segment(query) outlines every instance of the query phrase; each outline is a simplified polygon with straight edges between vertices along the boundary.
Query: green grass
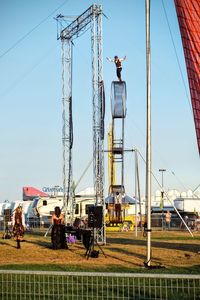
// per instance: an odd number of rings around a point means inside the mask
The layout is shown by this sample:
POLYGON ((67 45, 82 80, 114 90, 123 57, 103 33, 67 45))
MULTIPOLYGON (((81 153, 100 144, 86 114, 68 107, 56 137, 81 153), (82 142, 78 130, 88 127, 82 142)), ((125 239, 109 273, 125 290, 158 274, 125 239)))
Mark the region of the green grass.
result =
MULTIPOLYGON (((135 268, 130 268, 117 265, 115 265, 103 267, 88 268, 83 266, 78 265, 55 265, 57 264, 51 265, 31 265, 33 264, 19 265, 16 264, 12 265, 0 265, 0 269, 3 270, 17 270, 40 271, 50 271, 73 272, 100 272, 127 273, 141 273, 168 274, 200 274, 200 265, 198 265, 190 267, 169 268, 164 268, 150 269, 145 267, 135 268)), ((93 265, 94 261, 94 260, 91 259, 93 265)))
MULTIPOLYGON (((7 266, 6 260, 2 260, 2 264, 0 265, 0 269, 5 270, 19 270, 42 271, 87 272, 103 272, 126 273, 146 273, 169 274, 200 274, 200 254, 198 253, 200 250, 200 235, 193 237, 186 235, 169 232, 160 233, 162 234, 156 233, 152 238, 152 258, 152 265, 156 265, 158 262, 162 263, 163 256, 158 257, 154 254, 157 250, 157 255, 161 254, 160 250, 170 250, 171 257, 173 257, 172 252, 174 250, 178 250, 180 254, 174 259, 174 263, 168 264, 168 267, 151 269, 144 267, 143 262, 145 259, 145 255, 140 253, 140 247, 144 249, 146 246, 146 240, 142 237, 135 238, 134 234, 122 234, 116 233, 108 234, 107 240, 108 256, 106 260, 100 264, 95 265, 99 258, 89 258, 89 265, 86 260, 78 261, 74 260, 70 264, 68 264, 67 259, 62 263, 55 262, 53 265, 51 261, 46 260, 44 265, 40 259, 40 264, 35 261, 35 265, 33 261, 27 260, 24 262, 18 263, 17 259, 12 260, 7 266), (116 263, 116 259, 111 265, 106 263, 109 259, 109 253, 112 260, 113 256, 120 260, 121 260, 121 254, 126 255, 125 261, 126 265, 116 263), (173 267, 174 264, 178 264, 180 257, 184 257, 186 264, 181 264, 188 267, 173 267), (134 257, 139 258, 139 262, 132 266, 129 260, 134 257), (129 251, 128 247, 133 245, 137 246, 137 250, 129 251), (189 267, 190 257, 195 258, 189 267), (187 244, 183 242, 187 240, 187 244)), ((56 258, 56 252, 51 252, 51 243, 49 234, 48 238, 44 238, 44 233, 47 231, 34 231, 36 232, 26 234, 25 237, 27 245, 31 245, 39 252, 36 253, 43 253, 43 247, 47 253, 45 258, 49 255, 50 259, 52 255, 56 258)), ((15 249, 12 250, 13 246, 9 240, 11 250, 10 254, 16 258, 15 249)), ((22 254, 26 251, 26 247, 22 243, 22 254)), ((6 253, 6 248, 2 252, 2 254, 6 253)), ((25 256, 29 258, 29 251, 25 256)), ((35 251, 30 250, 32 254, 35 251)))

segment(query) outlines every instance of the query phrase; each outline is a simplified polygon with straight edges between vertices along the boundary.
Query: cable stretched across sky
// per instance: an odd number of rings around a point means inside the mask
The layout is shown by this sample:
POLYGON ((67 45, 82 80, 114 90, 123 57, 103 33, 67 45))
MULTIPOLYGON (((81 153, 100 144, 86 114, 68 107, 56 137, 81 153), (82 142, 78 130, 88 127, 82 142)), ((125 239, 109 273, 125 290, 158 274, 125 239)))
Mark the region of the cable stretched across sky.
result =
POLYGON ((10 52, 12 50, 25 39, 34 31, 41 25, 49 19, 49 17, 51 17, 56 11, 62 7, 68 2, 70 1, 68 0, 65 1, 58 7, 54 10, 53 10, 51 14, 50 14, 41 21, 29 31, 13 44, 13 45, 0 55, 0 59, 10 52))
POLYGON ((174 40, 171 28, 168 17, 165 7, 163 0, 162 0, 162 4, 168 27, 169 31, 173 46, 176 58, 178 65, 179 70, 181 75, 181 77, 183 84, 187 100, 188 100, 188 103, 191 111, 192 113, 192 108, 189 95, 188 94, 187 90, 186 85, 183 74, 181 67, 179 58, 178 57, 177 51, 174 40))

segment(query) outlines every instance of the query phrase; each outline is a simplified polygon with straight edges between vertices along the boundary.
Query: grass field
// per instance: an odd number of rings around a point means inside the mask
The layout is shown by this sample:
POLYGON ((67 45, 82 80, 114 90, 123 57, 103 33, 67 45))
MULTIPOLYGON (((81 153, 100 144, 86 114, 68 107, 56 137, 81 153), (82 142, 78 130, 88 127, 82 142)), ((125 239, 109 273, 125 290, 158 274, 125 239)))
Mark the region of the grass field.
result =
MULTIPOLYGON (((25 235, 25 241, 21 243, 21 249, 16 249, 16 242, 12 239, 0 239, 0 269, 41 270, 70 271, 91 271, 114 272, 154 272, 163 273, 200 274, 200 233, 194 233, 193 239, 188 232, 170 231, 152 231, 152 265, 157 266, 163 266, 163 269, 157 269, 149 270, 144 267, 144 262, 146 259, 146 240, 139 231, 137 238, 134 232, 122 233, 112 232, 114 233, 107 233, 107 244, 102 247, 106 255, 106 258, 101 252, 98 258, 92 258, 86 259, 85 254, 86 250, 80 242, 69 246, 69 250, 52 250, 50 236, 44 237, 44 233, 39 232, 25 235)), ((99 250, 97 246, 95 250, 99 250)))

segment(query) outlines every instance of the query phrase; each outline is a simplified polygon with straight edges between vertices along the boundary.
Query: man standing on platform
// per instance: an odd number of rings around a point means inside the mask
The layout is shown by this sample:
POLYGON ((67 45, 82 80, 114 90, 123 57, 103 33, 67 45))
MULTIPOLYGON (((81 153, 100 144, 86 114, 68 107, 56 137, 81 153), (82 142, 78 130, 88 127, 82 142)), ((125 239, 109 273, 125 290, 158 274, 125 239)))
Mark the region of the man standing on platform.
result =
POLYGON ((107 60, 111 61, 109 62, 114 62, 116 66, 116 73, 119 80, 120 81, 122 81, 121 78, 122 64, 120 63, 126 59, 126 56, 123 57, 125 58, 119 58, 118 56, 114 56, 114 59, 112 59, 108 57, 107 56, 107 60))

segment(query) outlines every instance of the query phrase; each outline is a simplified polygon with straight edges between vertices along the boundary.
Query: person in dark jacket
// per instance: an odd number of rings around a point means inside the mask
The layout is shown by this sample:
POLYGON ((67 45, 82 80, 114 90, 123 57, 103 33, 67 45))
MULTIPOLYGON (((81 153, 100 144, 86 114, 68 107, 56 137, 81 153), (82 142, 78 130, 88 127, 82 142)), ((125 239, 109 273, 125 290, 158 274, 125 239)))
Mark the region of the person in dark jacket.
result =
POLYGON ((52 225, 53 225, 51 233, 51 236, 52 246, 54 250, 59 249, 66 249, 67 247, 66 239, 65 234, 64 216, 61 212, 61 211, 60 207, 55 207, 55 210, 52 216, 51 221, 52 225))

